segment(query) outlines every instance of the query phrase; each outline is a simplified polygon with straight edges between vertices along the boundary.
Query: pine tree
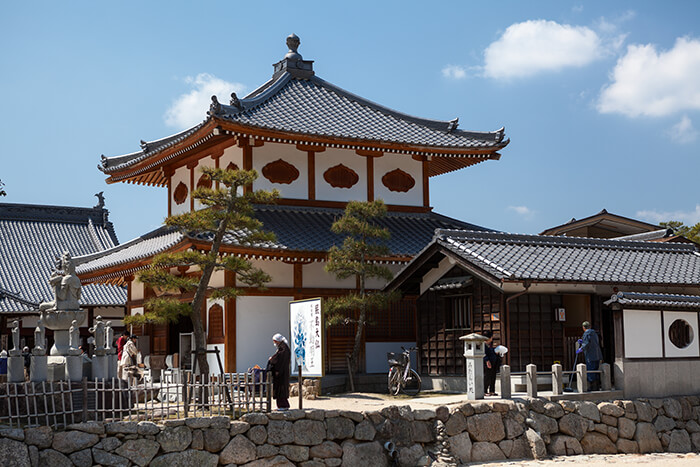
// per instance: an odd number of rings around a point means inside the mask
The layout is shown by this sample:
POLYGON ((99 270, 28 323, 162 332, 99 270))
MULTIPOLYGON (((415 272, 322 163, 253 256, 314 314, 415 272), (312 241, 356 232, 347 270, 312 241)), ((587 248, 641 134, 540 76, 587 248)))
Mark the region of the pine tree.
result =
POLYGON ((390 236, 389 230, 377 225, 377 221, 386 215, 386 206, 381 199, 371 202, 350 201, 347 205, 343 216, 334 222, 331 229, 334 233, 347 235, 341 247, 333 246, 329 251, 326 271, 334 274, 340 280, 355 276, 358 282, 358 290, 344 296, 329 298, 324 301, 324 311, 327 325, 335 325, 339 324, 356 325, 356 331, 349 371, 353 375, 359 368, 359 358, 364 330, 367 323, 367 315, 370 310, 378 311, 386 308, 392 300, 397 298, 395 293, 388 294, 383 292, 366 290, 367 279, 378 278, 388 281, 392 279, 393 274, 388 267, 379 264, 376 260, 389 255, 390 251, 386 243, 390 236))
POLYGON ((164 253, 155 256, 149 268, 139 274, 138 279, 145 285, 165 294, 146 301, 144 314, 126 317, 125 322, 130 325, 141 325, 149 323, 161 324, 177 322, 182 316, 188 316, 192 321, 198 368, 201 374, 209 374, 209 368, 206 356, 206 338, 200 312, 207 298, 216 299, 233 299, 242 294, 242 290, 234 287, 213 288, 208 285, 214 272, 224 270, 235 273, 237 283, 261 288, 272 278, 260 269, 253 267, 249 260, 235 255, 221 255, 220 250, 225 235, 231 236, 237 245, 250 246, 263 246, 274 241, 274 234, 261 231, 262 223, 254 218, 253 205, 272 203, 280 194, 276 191, 248 191, 243 188, 251 185, 257 177, 256 171, 230 170, 204 167, 202 171, 218 188, 199 187, 192 192, 192 197, 207 208, 168 217, 165 224, 179 229, 187 235, 206 240, 212 245, 206 250, 189 249, 185 251, 164 253), (191 275, 177 274, 178 268, 184 270, 194 265, 202 274, 191 275), (178 294, 195 292, 191 303, 181 303, 178 294))
POLYGON ((690 226, 686 226, 683 222, 679 221, 669 221, 667 222, 662 222, 658 225, 665 228, 671 228, 676 235, 682 236, 697 243, 700 243, 700 222, 694 225, 690 226))

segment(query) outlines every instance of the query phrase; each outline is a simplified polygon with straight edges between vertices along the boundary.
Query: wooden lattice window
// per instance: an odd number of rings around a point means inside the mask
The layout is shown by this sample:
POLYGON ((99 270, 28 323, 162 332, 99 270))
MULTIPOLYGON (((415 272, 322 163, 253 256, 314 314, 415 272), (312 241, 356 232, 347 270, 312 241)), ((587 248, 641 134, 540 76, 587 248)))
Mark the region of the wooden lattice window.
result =
POLYGON ((223 309, 219 304, 215 304, 209 308, 208 344, 219 344, 224 343, 224 322, 223 309))
POLYGON ((186 185, 182 182, 180 182, 175 189, 173 193, 173 200, 179 205, 183 204, 187 199, 188 193, 189 191, 186 185))
POLYGON ((471 329, 471 316, 472 314, 471 295, 457 295, 455 296, 449 296, 445 297, 446 301, 447 317, 447 330, 467 330, 471 329))

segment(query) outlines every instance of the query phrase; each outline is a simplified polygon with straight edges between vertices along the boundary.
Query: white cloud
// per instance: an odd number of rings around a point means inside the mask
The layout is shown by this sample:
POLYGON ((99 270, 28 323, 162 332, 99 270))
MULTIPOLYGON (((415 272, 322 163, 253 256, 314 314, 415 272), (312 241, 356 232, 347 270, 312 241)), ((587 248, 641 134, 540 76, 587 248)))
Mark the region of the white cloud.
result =
POLYGON ((571 67, 577 68, 587 65, 605 54, 605 50, 598 34, 590 28, 563 24, 544 20, 531 20, 509 26, 500 38, 488 46, 485 52, 484 75, 491 78, 502 79, 528 77, 546 71, 556 71, 571 67))
POLYGON ((534 216, 535 212, 526 206, 508 206, 508 210, 513 211, 517 214, 527 219, 531 219, 534 216))
POLYGON ((465 68, 461 66, 457 65, 446 65, 442 70, 442 74, 445 78, 458 80, 463 79, 467 77, 467 72, 465 68))
POLYGON ((611 75, 612 82, 603 88, 597 106, 598 111, 602 113, 619 113, 630 117, 645 116, 664 116, 687 110, 700 110, 700 41, 688 38, 678 38, 672 50, 658 52, 653 44, 628 46, 626 54, 619 59, 611 75))
POLYGON ((662 211, 648 210, 638 211, 636 215, 640 218, 653 223, 665 222, 673 220, 682 222, 686 225, 690 226, 694 225, 700 221, 700 204, 696 204, 694 211, 662 211))
POLYGON ((169 126, 182 129, 196 125, 206 118, 206 112, 208 111, 212 95, 217 95, 221 103, 227 103, 232 92, 241 93, 246 87, 239 83, 234 83, 228 82, 206 73, 202 73, 194 77, 186 77, 185 82, 192 86, 192 90, 176 98, 172 104, 167 110, 164 116, 165 123, 169 126))
POLYGON ((691 120, 687 115, 683 115, 680 121, 670 129, 667 132, 668 136, 675 142, 682 144, 691 143, 697 140, 699 132, 695 129, 691 120))

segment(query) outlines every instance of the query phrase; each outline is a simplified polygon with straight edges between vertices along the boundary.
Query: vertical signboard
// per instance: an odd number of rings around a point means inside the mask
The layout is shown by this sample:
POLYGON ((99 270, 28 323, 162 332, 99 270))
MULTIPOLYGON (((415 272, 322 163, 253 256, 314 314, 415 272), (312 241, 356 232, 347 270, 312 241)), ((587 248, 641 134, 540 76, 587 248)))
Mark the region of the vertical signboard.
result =
POLYGON ((323 377, 323 323, 320 298, 295 301, 289 303, 291 335, 290 343, 292 372, 293 376, 298 373, 298 366, 302 365, 302 376, 307 377, 323 377))

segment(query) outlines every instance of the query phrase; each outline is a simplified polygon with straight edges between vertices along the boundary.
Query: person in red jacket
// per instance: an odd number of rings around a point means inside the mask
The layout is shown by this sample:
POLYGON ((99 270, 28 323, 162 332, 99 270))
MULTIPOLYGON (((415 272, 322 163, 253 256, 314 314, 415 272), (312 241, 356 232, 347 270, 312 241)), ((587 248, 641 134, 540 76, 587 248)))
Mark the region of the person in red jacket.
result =
POLYGON ((117 348, 118 361, 121 361, 123 351, 124 347, 130 336, 129 332, 125 330, 124 330, 121 335, 116 342, 117 348))

